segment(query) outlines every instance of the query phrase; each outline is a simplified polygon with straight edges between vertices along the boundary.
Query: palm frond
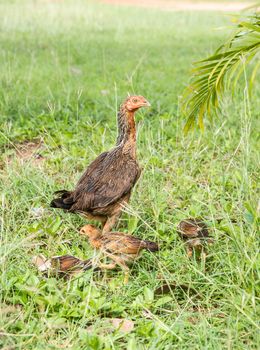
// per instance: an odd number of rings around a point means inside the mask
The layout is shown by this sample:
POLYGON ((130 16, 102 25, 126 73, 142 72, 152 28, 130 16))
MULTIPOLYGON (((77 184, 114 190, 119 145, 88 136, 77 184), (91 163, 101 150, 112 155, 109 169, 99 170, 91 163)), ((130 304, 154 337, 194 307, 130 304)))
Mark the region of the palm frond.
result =
MULTIPOLYGON (((231 86, 231 81, 235 87, 240 75, 243 71, 243 67, 260 55, 260 16, 257 12, 254 16, 248 16, 245 20, 241 21, 236 25, 236 29, 229 40, 218 48, 214 54, 196 63, 192 73, 191 82, 185 90, 183 94, 183 99, 182 108, 186 118, 186 123, 184 128, 185 134, 197 123, 202 130, 204 127, 204 120, 205 116, 212 117, 212 113, 217 111, 221 103, 221 98, 226 88, 231 86)), ((256 63, 249 83, 252 85, 258 69, 260 65, 256 63)))

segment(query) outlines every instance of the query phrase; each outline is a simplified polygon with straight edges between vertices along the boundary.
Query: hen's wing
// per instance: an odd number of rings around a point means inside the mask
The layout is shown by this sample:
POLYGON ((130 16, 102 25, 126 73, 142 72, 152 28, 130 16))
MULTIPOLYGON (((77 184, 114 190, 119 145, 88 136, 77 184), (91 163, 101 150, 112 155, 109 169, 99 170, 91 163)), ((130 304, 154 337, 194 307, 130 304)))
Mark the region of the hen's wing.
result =
POLYGON ((110 152, 103 152, 90 164, 80 178, 76 186, 76 188, 80 187, 81 185, 85 186, 84 185, 89 176, 93 175, 95 176, 98 171, 99 168, 100 170, 100 165, 104 162, 109 153, 110 152))
POLYGON ((103 153, 90 165, 79 181, 74 192, 72 193, 71 200, 73 200, 73 204, 71 208, 72 211, 81 211, 105 207, 117 201, 126 194, 129 193, 140 175, 140 169, 136 161, 128 156, 124 156, 118 149, 115 149, 110 152, 103 153))
MULTIPOLYGON (((101 154, 90 164, 81 177, 76 186, 76 190, 74 191, 69 191, 65 190, 57 191, 54 193, 59 195, 59 197, 53 199, 50 205, 52 207, 65 209, 71 211, 75 211, 74 205, 76 201, 75 197, 75 193, 77 193, 77 189, 79 190, 82 188, 84 188, 84 184, 91 175, 93 172, 94 176, 96 171, 100 166, 107 156, 109 152, 104 152, 101 154)), ((75 207, 78 204, 76 203, 75 207)))

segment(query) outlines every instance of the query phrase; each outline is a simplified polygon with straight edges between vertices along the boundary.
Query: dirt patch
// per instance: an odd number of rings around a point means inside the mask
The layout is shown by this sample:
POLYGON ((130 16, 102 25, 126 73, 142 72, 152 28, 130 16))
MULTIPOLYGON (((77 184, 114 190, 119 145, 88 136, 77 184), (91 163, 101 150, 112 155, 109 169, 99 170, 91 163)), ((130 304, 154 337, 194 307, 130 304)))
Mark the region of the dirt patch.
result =
POLYGON ((44 146, 42 140, 26 140, 26 141, 14 145, 7 156, 7 163, 11 163, 14 160, 19 160, 19 162, 23 164, 27 162, 32 164, 33 165, 38 165, 42 163, 45 159, 45 157, 41 154, 44 148, 44 146))
POLYGON ((202 2, 187 1, 167 0, 102 0, 103 2, 116 5, 120 5, 139 6, 146 7, 159 8, 164 10, 183 11, 222 11, 227 12, 234 11, 238 11, 243 9, 250 5, 250 3, 244 2, 233 2, 229 3, 223 2, 212 2, 208 1, 202 2))

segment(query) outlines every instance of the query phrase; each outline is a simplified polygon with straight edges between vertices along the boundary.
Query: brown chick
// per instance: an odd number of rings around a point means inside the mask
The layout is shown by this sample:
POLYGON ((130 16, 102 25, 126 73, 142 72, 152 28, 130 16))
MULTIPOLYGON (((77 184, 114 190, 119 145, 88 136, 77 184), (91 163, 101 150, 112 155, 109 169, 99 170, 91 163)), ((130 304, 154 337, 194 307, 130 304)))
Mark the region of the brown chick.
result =
POLYGON ((68 276, 72 276, 89 269, 92 267, 92 263, 91 259, 83 260, 81 260, 73 256, 69 255, 64 255, 62 256, 56 256, 51 258, 51 266, 52 270, 55 270, 59 275, 68 276))
POLYGON ((110 258, 113 262, 109 264, 105 264, 99 263, 98 266, 103 269, 114 269, 118 265, 122 268, 125 273, 125 278, 124 282, 127 283, 128 279, 129 270, 128 265, 132 264, 136 259, 140 257, 140 254, 143 249, 153 252, 159 251, 159 247, 157 243, 145 240, 140 239, 131 235, 120 233, 122 232, 112 232, 108 234, 104 234, 98 229, 92 225, 86 225, 79 230, 81 234, 88 237, 90 245, 94 248, 101 251, 101 254, 110 258))
POLYGON ((195 219, 189 218, 191 219, 186 219, 180 222, 177 229, 178 232, 184 240, 186 242, 187 246, 188 256, 191 257, 192 255, 193 250, 202 250, 204 241, 205 242, 209 243, 213 243, 213 239, 209 237, 209 233, 206 224, 199 219, 195 219))
POLYGON ((63 190, 55 192, 59 196, 51 201, 50 207, 60 208, 73 213, 79 213, 88 218, 100 221, 103 225, 103 233, 109 232, 120 215, 123 205, 129 201, 132 190, 140 175, 141 171, 136 158, 136 129, 134 116, 136 111, 140 108, 150 106, 149 102, 142 96, 129 96, 121 106, 118 115, 118 135, 116 145, 112 150, 100 154, 88 167, 77 183, 76 188, 72 191, 63 190))

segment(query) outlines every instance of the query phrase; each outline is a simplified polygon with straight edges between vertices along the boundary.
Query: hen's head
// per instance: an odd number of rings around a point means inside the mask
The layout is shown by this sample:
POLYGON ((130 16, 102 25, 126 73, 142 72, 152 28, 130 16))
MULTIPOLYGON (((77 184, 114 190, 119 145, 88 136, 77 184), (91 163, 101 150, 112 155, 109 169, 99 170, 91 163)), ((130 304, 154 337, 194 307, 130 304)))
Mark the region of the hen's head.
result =
POLYGON ((150 103, 142 96, 131 96, 127 98, 124 104, 126 109, 129 111, 135 111, 142 107, 149 107, 150 105, 150 103))
POLYGON ((101 231, 93 225, 87 224, 89 225, 86 225, 80 229, 80 234, 88 237, 91 239, 94 239, 101 235, 101 231))

